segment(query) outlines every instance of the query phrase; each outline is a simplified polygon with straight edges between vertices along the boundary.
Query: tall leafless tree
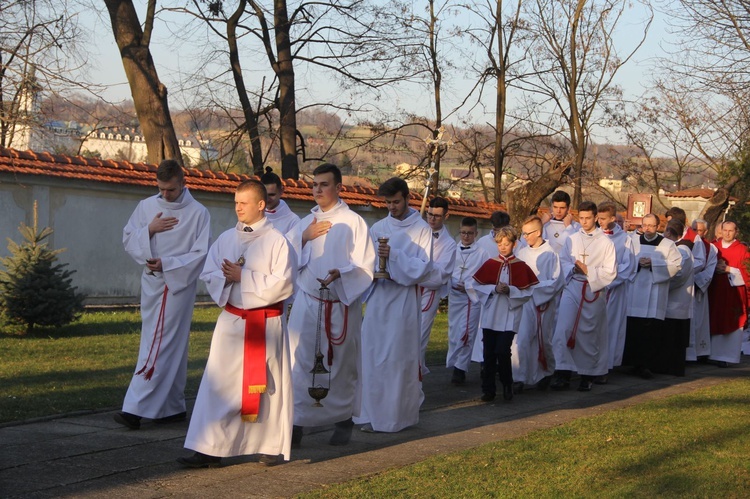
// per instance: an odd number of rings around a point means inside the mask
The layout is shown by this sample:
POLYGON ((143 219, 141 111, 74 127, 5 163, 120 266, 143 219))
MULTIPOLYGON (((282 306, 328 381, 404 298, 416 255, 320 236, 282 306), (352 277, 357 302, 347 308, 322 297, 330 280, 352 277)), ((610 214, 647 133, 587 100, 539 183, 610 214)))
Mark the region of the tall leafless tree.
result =
MULTIPOLYGON (((570 146, 575 189, 573 199, 574 206, 580 202, 586 152, 590 142, 592 128, 599 123, 601 103, 619 97, 621 92, 614 80, 617 73, 632 57, 644 42, 654 16, 648 1, 608 0, 593 2, 586 0, 536 0, 525 5, 529 26, 535 32, 531 60, 536 77, 522 81, 524 89, 535 96, 533 105, 559 116, 562 122, 549 133, 559 133, 566 138, 570 146), (642 10, 642 21, 637 28, 621 25, 626 12, 636 6, 642 10), (619 31, 628 29, 630 44, 626 47, 617 43, 619 31)), ((557 119, 551 123, 557 126, 557 119)))
POLYGON ((173 159, 182 164, 182 157, 169 110, 167 88, 159 79, 150 48, 150 43, 154 25, 157 0, 148 0, 146 16, 142 27, 132 0, 104 0, 111 22, 112 31, 120 53, 138 118, 148 150, 148 162, 157 164, 164 159, 173 159))

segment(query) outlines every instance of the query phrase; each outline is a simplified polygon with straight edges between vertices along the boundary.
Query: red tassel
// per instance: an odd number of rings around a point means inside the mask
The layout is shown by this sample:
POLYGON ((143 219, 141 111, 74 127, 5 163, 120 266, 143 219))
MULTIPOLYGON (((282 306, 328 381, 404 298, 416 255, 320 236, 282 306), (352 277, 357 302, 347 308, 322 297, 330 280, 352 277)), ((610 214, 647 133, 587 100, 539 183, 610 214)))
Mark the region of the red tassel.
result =
POLYGON ((155 366, 152 366, 144 375, 144 379, 147 380, 151 380, 153 376, 155 368, 155 366))

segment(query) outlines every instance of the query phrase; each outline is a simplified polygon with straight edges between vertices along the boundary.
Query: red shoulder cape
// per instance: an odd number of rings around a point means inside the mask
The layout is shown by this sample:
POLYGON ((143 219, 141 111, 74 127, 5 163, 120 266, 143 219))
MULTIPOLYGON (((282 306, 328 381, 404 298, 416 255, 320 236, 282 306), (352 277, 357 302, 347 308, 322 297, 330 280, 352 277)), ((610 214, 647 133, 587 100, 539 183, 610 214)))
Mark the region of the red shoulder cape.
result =
MULTIPOLYGON (((509 285, 513 286, 519 289, 525 289, 539 282, 532 269, 523 261, 512 256, 506 260, 509 267, 509 285)), ((489 259, 477 271, 472 278, 480 284, 497 284, 504 264, 504 262, 493 259, 489 259)))

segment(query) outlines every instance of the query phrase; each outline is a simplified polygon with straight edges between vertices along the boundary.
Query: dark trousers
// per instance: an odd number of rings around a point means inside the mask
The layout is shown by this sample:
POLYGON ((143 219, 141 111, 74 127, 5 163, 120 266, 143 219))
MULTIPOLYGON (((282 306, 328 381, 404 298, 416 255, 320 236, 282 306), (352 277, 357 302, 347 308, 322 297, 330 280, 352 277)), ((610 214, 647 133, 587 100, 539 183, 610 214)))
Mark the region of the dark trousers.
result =
POLYGON ((661 344, 663 333, 665 328, 664 321, 653 318, 649 318, 627 317, 626 330, 626 339, 623 357, 623 365, 631 365, 640 369, 646 368, 650 369, 653 367, 659 345, 661 344))
POLYGON ((496 390, 495 378, 498 371, 501 383, 505 386, 509 386, 513 384, 511 361, 511 346, 515 332, 511 331, 497 331, 490 329, 483 328, 483 348, 484 366, 482 382, 482 393, 495 394, 496 390))

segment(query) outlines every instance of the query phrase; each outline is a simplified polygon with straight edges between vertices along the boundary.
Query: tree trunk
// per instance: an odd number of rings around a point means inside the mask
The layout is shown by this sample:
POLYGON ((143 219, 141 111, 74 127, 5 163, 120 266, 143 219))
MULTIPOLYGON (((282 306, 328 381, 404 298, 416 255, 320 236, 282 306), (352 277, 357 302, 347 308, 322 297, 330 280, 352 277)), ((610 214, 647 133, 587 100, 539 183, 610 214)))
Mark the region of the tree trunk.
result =
POLYGON ((279 80, 279 87, 278 108, 280 115, 280 147, 282 178, 299 179, 299 168, 296 147, 296 129, 295 78, 293 66, 293 58, 290 39, 290 32, 291 26, 289 22, 287 9, 286 0, 274 0, 274 21, 275 39, 277 51, 277 62, 275 70, 279 80))
POLYGON ((149 163, 158 164, 164 159, 173 159, 183 164, 182 157, 169 111, 166 88, 159 80, 149 48, 149 43, 155 5, 155 0, 150 0, 146 22, 146 30, 142 29, 133 3, 129 0, 105 0, 111 21, 112 29, 129 83, 139 123, 147 146, 149 163))
POLYGON ((254 174, 260 176, 264 173, 264 168, 262 150, 260 136, 258 126, 258 117, 249 99, 242 72, 239 56, 239 51, 237 43, 236 31, 237 25, 243 13, 247 3, 246 0, 242 0, 233 14, 227 21, 227 41, 229 49, 230 64, 233 77, 235 82, 237 94, 241 104, 245 123, 245 127, 250 143, 250 153, 253 171, 254 174))
POLYGON ((737 176, 733 176, 723 186, 718 188, 710 199, 706 203, 700 214, 700 218, 706 220, 709 240, 713 239, 714 230, 717 224, 722 221, 722 217, 724 212, 729 205, 729 200, 731 192, 734 187, 741 179, 737 176))
POLYGON ((537 179, 522 186, 506 192, 508 212, 511 218, 511 224, 519 229, 526 218, 531 215, 536 214, 542 202, 559 187, 562 182, 562 178, 569 172, 570 166, 560 162, 537 179))

